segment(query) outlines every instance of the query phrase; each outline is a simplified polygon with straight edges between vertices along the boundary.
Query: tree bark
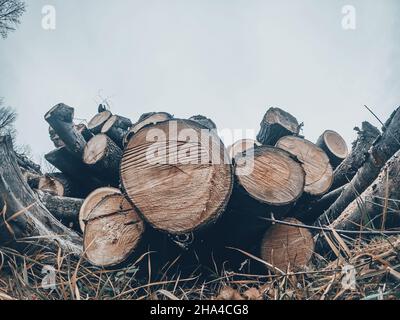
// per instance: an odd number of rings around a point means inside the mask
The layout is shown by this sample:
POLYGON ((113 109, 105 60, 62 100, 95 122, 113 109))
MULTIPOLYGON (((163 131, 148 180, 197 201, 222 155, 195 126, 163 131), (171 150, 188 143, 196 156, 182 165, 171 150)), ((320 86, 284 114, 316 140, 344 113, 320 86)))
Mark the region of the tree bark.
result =
POLYGON ((280 138, 290 135, 298 135, 302 126, 298 124, 298 122, 296 118, 290 114, 278 108, 270 108, 266 113, 260 125, 261 128, 257 136, 257 139, 261 144, 274 146, 280 138))
POLYGON ((352 146, 352 150, 348 157, 335 169, 334 174, 334 178, 331 190, 334 190, 350 182, 357 172, 359 168, 363 165, 366 160, 369 151, 373 143, 377 138, 381 134, 379 130, 368 122, 363 122, 360 130, 357 126, 355 129, 358 135, 357 139, 353 142, 352 146))
POLYGON ((113 186, 119 186, 119 171, 122 155, 122 151, 107 135, 103 134, 98 134, 90 140, 85 148, 83 158, 84 163, 90 167, 94 171, 106 181, 110 183, 113 186))
POLYGON ((346 185, 345 185, 324 195, 323 197, 309 200, 304 204, 295 207, 293 211, 293 216, 297 219, 301 221, 306 224, 313 224, 336 200, 340 196, 344 189, 345 189, 346 185))
POLYGON ((316 145, 326 152, 329 158, 331 164, 334 169, 340 165, 348 155, 348 148, 345 141, 337 132, 331 130, 327 130, 317 139, 316 145))
POLYGON ((80 209, 84 201, 83 199, 55 196, 46 193, 39 190, 36 191, 37 195, 40 200, 51 214, 58 220, 63 224, 68 227, 75 230, 79 230, 79 225, 78 218, 80 209))
POLYGON ((196 115, 191 117, 188 119, 194 121, 207 128, 210 130, 216 130, 217 128, 216 124, 210 119, 202 115, 196 115))
POLYGON ((120 265, 128 260, 137 247, 144 232, 144 224, 136 211, 128 201, 120 194, 108 195, 92 210, 84 232, 84 250, 86 258, 93 264, 104 268, 120 265))
POLYGON ((72 178, 78 182, 79 182, 82 188, 82 195, 87 194, 99 187, 106 185, 106 183, 97 177, 93 171, 79 159, 72 154, 66 147, 62 147, 54 150, 49 153, 45 155, 45 159, 51 164, 63 173, 72 179, 72 178))
POLYGON ((64 143, 67 148, 75 155, 80 158, 82 156, 83 152, 86 142, 84 138, 80 132, 76 128, 73 122, 74 109, 62 103, 57 105, 45 114, 45 119, 54 130, 60 138, 64 143))
POLYGON ((244 151, 257 147, 262 145, 257 141, 252 139, 242 139, 237 141, 231 145, 227 148, 227 151, 229 155, 232 160, 237 156, 241 155, 244 151))
POLYGON ((128 198, 132 201, 146 220, 156 229, 175 235, 189 233, 205 227, 216 220, 223 212, 231 194, 233 181, 231 164, 222 141, 215 135, 209 132, 204 136, 204 128, 193 121, 176 119, 162 122, 142 129, 133 135, 125 149, 124 156, 121 163, 121 181, 128 198), (190 133, 190 141, 186 140, 190 133))
POLYGON ((303 165, 306 175, 306 180, 304 192, 312 196, 321 196, 329 190, 333 180, 333 171, 328 157, 324 151, 309 141, 298 137, 290 136, 285 136, 277 142, 276 146, 287 151, 296 157, 303 165))
POLYGON ((75 125, 75 126, 78 131, 84 138, 87 143, 94 135, 87 127, 85 124, 81 123, 82 124, 75 125))
POLYGON ((26 182, 17 164, 17 159, 9 136, 4 136, 0 138, 0 161, 2 165, 0 167, 0 191, 2 207, 6 208, 5 218, 0 225, 0 237, 7 243, 20 249, 29 245, 32 249, 41 249, 43 246, 55 252, 60 248, 66 253, 79 255, 81 252, 81 239, 79 235, 64 226, 56 219, 52 215, 38 199, 26 182))
POLYGON ((385 124, 383 133, 380 136, 374 143, 370 150, 365 162, 337 200, 332 205, 317 221, 317 224, 330 224, 330 222, 335 220, 357 196, 365 191, 372 182, 376 179, 385 163, 400 149, 400 109, 399 107, 385 124))
POLYGON ((125 136, 129 130, 132 126, 132 122, 127 118, 121 116, 115 115, 111 116, 102 128, 101 133, 105 134, 109 137, 122 149, 123 149, 123 141, 125 136))

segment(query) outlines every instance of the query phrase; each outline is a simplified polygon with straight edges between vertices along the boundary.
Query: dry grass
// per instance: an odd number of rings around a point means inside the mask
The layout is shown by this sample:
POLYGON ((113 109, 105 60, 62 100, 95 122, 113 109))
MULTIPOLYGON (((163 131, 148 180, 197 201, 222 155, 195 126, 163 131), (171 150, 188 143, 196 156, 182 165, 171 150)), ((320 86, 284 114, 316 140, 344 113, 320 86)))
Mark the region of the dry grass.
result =
MULTIPOLYGON (((367 244, 354 243, 350 250, 347 245, 340 257, 333 261, 328 261, 318 255, 314 256, 312 263, 308 269, 295 272, 279 273, 269 271, 262 275, 241 274, 223 270, 218 273, 210 272, 205 276, 198 267, 190 273, 182 273, 175 270, 172 275, 170 270, 178 264, 177 260, 173 261, 156 271, 152 269, 152 257, 155 253, 147 252, 127 267, 111 271, 104 270, 91 266, 84 261, 59 254, 42 252, 31 256, 24 256, 10 249, 0 248, 0 299, 78 299, 83 300, 92 299, 153 299, 157 300, 170 299, 217 299, 286 300, 290 299, 299 300, 360 299, 400 299, 400 237, 380 237, 367 244), (47 289, 42 285, 50 265, 54 268, 54 290, 47 289), (355 287, 347 286, 345 271, 349 269, 350 275, 354 266, 355 287)), ((244 260, 249 257, 244 255, 244 260)))

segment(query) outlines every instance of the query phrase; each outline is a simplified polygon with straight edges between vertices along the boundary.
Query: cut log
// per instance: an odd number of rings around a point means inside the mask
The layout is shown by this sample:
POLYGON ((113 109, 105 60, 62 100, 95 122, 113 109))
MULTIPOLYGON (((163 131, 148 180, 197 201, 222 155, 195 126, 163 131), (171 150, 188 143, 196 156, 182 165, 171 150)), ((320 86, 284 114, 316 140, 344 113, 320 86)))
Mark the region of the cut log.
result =
POLYGON ((396 228, 400 227, 400 162, 400 152, 397 152, 386 164, 377 178, 364 192, 347 207, 344 211, 329 227, 344 230, 360 230, 368 228, 371 229, 385 230, 387 228, 396 228))
POLYGON ((89 122, 87 126, 88 129, 95 135, 101 133, 101 130, 103 126, 106 122, 112 115, 112 113, 108 110, 106 110, 96 114, 89 122))
POLYGON ((80 132, 76 128, 73 122, 74 109, 62 103, 60 103, 52 108, 52 109, 45 114, 45 119, 54 130, 65 145, 72 153, 79 157, 83 154, 83 152, 86 142, 84 138, 80 132))
POLYGON ((223 211, 230 196, 233 182, 232 169, 223 143, 217 136, 194 121, 177 119, 163 122, 144 127, 131 138, 125 150, 121 165, 121 182, 126 194, 139 210, 142 216, 156 229, 173 234, 182 234, 191 232, 201 228, 216 220, 223 211))
POLYGON ((58 220, 63 224, 71 229, 78 230, 79 228, 78 218, 80 209, 84 201, 83 199, 74 198, 66 197, 54 196, 38 190, 36 193, 40 200, 51 214, 58 220))
POLYGON ((42 174, 40 165, 39 165, 35 163, 26 156, 26 155, 15 152, 17 160, 18 165, 25 170, 40 175, 42 174))
POLYGON ((278 148, 267 146, 262 146, 254 149, 250 149, 235 158, 235 173, 239 183, 251 197, 265 204, 276 206, 281 206, 293 203, 300 198, 303 192, 305 184, 305 173, 300 163, 293 158, 288 152, 278 148))
POLYGON ((173 119, 173 117, 171 114, 164 112, 152 112, 150 113, 146 113, 142 115, 141 116, 138 121, 134 124, 124 138, 124 147, 129 142, 130 138, 142 128, 148 125, 153 124, 157 124, 157 123, 173 119))
POLYGON ((324 194, 329 190, 333 180, 333 170, 328 157, 325 152, 310 141, 297 137, 291 136, 287 136, 282 138, 277 142, 276 146, 285 150, 297 157, 302 164, 306 174, 305 192, 313 196, 320 196, 324 194))
POLYGON ((119 265, 127 260, 135 250, 144 232, 144 224, 131 204, 120 194, 106 196, 92 211, 84 233, 84 251, 86 256, 90 263, 97 266, 104 267, 110 267, 119 265))
POLYGON ((112 185, 117 187, 119 184, 119 171, 122 155, 122 151, 107 135, 103 134, 98 134, 89 141, 86 146, 84 152, 83 158, 83 162, 86 164, 112 185))
POLYGON ((317 220, 316 224, 329 224, 336 219, 357 196, 364 192, 375 179, 376 179, 385 163, 400 149, 400 108, 398 108, 391 116, 389 120, 385 124, 383 132, 377 140, 375 140, 363 165, 339 197, 325 213, 317 220))
MULTIPOLYGON (((269 228, 262 241, 261 248, 261 258, 265 261, 284 272, 291 270, 304 269, 309 263, 314 251, 314 243, 312 235, 307 229, 292 226, 277 224, 269 228)), ((298 220, 291 218, 284 221, 294 224, 302 224, 298 220)))
POLYGON ((33 189, 38 189, 39 182, 40 180, 43 176, 24 169, 25 168, 20 167, 22 174, 25 180, 32 190, 33 189))
POLYGON ((49 127, 49 135, 50 139, 53 143, 56 148, 62 147, 66 145, 64 143, 55 131, 50 125, 49 127))
POLYGON ((120 190, 116 188, 108 187, 103 187, 98 189, 97 189, 92 192, 87 196, 82 205, 79 214, 79 223, 81 231, 84 232, 86 222, 87 222, 91 211, 93 210, 95 206, 101 202, 105 197, 110 195, 120 193, 120 190))
POLYGON ((77 130, 84 138, 87 143, 94 135, 87 127, 85 124, 81 123, 82 124, 75 125, 75 126, 77 130))
POLYGON ((210 119, 202 115, 196 115, 191 117, 188 119, 194 121, 207 128, 210 130, 216 130, 217 128, 216 124, 210 119))
POLYGON ((292 211, 294 212, 293 216, 304 223, 308 224, 312 224, 331 206, 342 193, 346 186, 345 185, 324 195, 323 197, 309 200, 306 204, 296 208, 292 211))
POLYGON ((75 181, 73 181, 68 177, 64 174, 59 172, 52 173, 46 174, 39 179, 38 185, 37 189, 50 194, 54 196, 67 197, 75 197, 82 193, 81 192, 80 188, 75 181))
POLYGON ((79 182, 82 188, 82 194, 87 194, 95 189, 105 185, 106 183, 100 179, 92 172, 88 166, 84 164, 81 160, 76 157, 64 147, 53 150, 49 153, 45 155, 45 159, 51 164, 63 173, 69 177, 73 177, 77 182, 79 182))
POLYGON ((334 190, 340 187, 349 183, 356 174, 358 170, 364 163, 368 155, 368 151, 369 151, 373 143, 377 138, 381 134, 379 130, 368 122, 363 122, 360 130, 357 126, 354 130, 357 131, 358 136, 356 140, 352 143, 352 150, 348 157, 335 169, 334 174, 334 180, 332 185, 331 190, 334 190))
POLYGON ((123 141, 125 136, 132 125, 132 122, 127 118, 121 116, 115 115, 113 115, 113 116, 109 118, 102 128, 101 133, 103 133, 107 135, 121 148, 123 148, 123 141))
POLYGON ((0 223, 0 237, 3 244, 13 246, 20 248, 30 245, 32 249, 40 249, 44 246, 56 252, 60 248, 66 253, 79 255, 81 252, 81 237, 77 234, 63 225, 56 219, 51 214, 39 200, 31 189, 27 184, 17 164, 16 156, 13 150, 12 144, 10 136, 2 136, 0 139, 0 205, 5 208, 5 223, 0 223))
POLYGON ((298 122, 296 118, 290 114, 278 108, 270 108, 266 113, 260 125, 261 127, 260 131, 257 136, 257 139, 261 144, 274 146, 280 138, 290 135, 298 135, 300 131, 301 127, 298 122))
POLYGON ((330 162, 333 168, 334 169, 339 166, 348 155, 348 148, 346 143, 344 139, 336 132, 332 130, 327 130, 317 139, 316 145, 326 152, 330 160, 330 162))
POLYGON ((241 154, 245 151, 261 145, 260 143, 255 140, 251 139, 243 139, 236 141, 234 144, 230 145, 227 149, 227 151, 231 159, 233 159, 237 156, 241 154))

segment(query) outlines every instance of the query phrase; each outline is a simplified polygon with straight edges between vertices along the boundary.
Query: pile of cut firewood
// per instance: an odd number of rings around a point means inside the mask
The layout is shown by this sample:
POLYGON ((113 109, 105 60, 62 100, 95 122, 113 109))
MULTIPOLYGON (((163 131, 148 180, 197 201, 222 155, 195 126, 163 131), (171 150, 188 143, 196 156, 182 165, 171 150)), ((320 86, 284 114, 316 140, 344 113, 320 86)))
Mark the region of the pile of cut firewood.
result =
POLYGON ((186 252, 217 252, 222 262, 232 257, 224 249, 236 247, 236 252, 257 258, 270 269, 285 271, 307 266, 314 252, 340 254, 349 244, 348 240, 362 235, 363 239, 383 233, 396 233, 400 224, 399 208, 400 202, 400 109, 396 110, 380 131, 367 121, 355 128, 358 136, 350 151, 343 138, 334 130, 326 130, 314 143, 301 136, 302 126, 294 116, 278 108, 270 108, 262 119, 257 141, 248 139, 238 141, 227 148, 223 145, 214 122, 203 116, 194 116, 189 119, 179 119, 166 112, 145 113, 135 122, 100 105, 97 114, 87 123, 74 123, 74 108, 59 103, 45 114, 49 127, 49 135, 56 148, 44 157, 57 170, 44 174, 39 167, 14 151, 9 137, 0 137, 0 190, 4 221, 0 228, 0 240, 19 248, 49 247, 84 257, 95 266, 112 267, 128 262, 133 255, 142 253, 151 244, 163 239, 158 249, 165 255, 176 249, 186 252))

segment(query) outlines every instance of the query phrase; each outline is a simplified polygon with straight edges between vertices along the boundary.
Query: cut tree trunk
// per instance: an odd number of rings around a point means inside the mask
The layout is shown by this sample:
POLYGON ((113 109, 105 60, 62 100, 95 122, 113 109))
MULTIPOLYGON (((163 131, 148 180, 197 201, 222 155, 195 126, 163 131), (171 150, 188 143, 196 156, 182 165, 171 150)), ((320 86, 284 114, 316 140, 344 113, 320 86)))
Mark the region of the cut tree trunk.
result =
POLYGON ((119 171, 122 155, 122 151, 107 135, 103 134, 98 134, 89 141, 86 146, 84 151, 83 160, 85 164, 86 164, 112 185, 117 187, 119 184, 119 171))
POLYGON ((59 137, 64 143, 67 148, 74 154, 78 157, 82 156, 83 152, 86 142, 84 138, 81 133, 77 130, 73 122, 74 109, 62 103, 55 106, 49 111, 45 115, 45 119, 54 130, 59 137))
POLYGON ((81 252, 81 237, 77 234, 63 225, 56 219, 51 214, 38 199, 26 182, 17 164, 16 156, 13 150, 11 139, 8 135, 0 138, 0 197, 1 206, 5 208, 5 220, 0 225, 0 237, 4 243, 21 248, 29 245, 34 249, 41 249, 45 247, 56 252, 60 248, 66 253, 79 255, 81 252))
POLYGON ((380 134, 379 130, 368 122, 363 122, 360 130, 357 126, 354 130, 357 131, 358 136, 356 140, 352 143, 352 150, 348 157, 335 169, 334 174, 334 178, 331 190, 334 190, 340 187, 349 183, 356 174, 359 168, 363 165, 366 160, 369 151, 374 142, 380 134))
POLYGON ((107 184, 95 175, 93 171, 79 159, 72 154, 66 147, 62 147, 54 150, 49 153, 45 155, 45 159, 52 165, 69 177, 73 177, 76 181, 80 183, 82 196, 83 195, 87 194, 96 189, 107 184))
POLYGON ((278 108, 270 108, 266 113, 260 125, 261 127, 260 131, 257 136, 257 139, 261 144, 274 146, 280 138, 290 135, 298 135, 300 131, 301 127, 298 122, 296 118, 290 114, 278 108))
POLYGON ((244 153, 235 158, 235 174, 239 183, 251 197, 262 203, 274 206, 284 206, 296 202, 301 196, 303 192, 305 184, 305 173, 300 163, 296 160, 287 152, 281 149, 269 146, 263 146, 253 149, 249 149, 244 153))
POLYGON ((227 151, 231 159, 233 159, 237 156, 241 154, 245 151, 256 147, 261 145, 260 143, 255 140, 251 139, 242 139, 237 141, 231 145, 227 148, 227 151))
POLYGON ((103 187, 98 189, 97 189, 90 193, 86 198, 83 203, 79 212, 79 223, 81 231, 84 232, 85 226, 88 220, 88 218, 90 214, 96 205, 100 203, 105 197, 110 195, 120 193, 120 190, 116 188, 108 187, 103 187))
POLYGON ((105 197, 92 211, 85 228, 84 237, 84 251, 87 258, 92 264, 102 267, 111 267, 119 265, 126 261, 130 257, 137 247, 140 240, 144 232, 144 224, 131 204, 120 194, 113 194, 105 197))
POLYGON ((142 216, 156 229, 173 234, 182 234, 191 232, 201 228, 216 220, 224 210, 231 193, 233 181, 232 168, 224 146, 221 140, 211 132, 204 133, 203 127, 194 121, 176 119, 145 127, 132 136, 125 150, 121 165, 121 181, 128 198, 132 201, 139 210, 142 216))
POLYGON ((36 193, 40 200, 51 214, 56 218, 63 224, 68 227, 75 230, 79 230, 79 226, 78 219, 80 209, 84 201, 83 199, 74 198, 66 197, 54 196, 38 190, 36 193))
POLYGON ((55 147, 57 148, 65 146, 64 142, 63 142, 55 131, 50 125, 49 128, 49 136, 55 147))
POLYGON ((391 116, 389 120, 385 124, 383 132, 380 136, 374 143, 370 150, 368 155, 363 165, 359 170, 340 196, 324 214, 317 220, 316 224, 329 224, 336 219, 357 196, 365 191, 374 180, 376 179, 385 163, 400 149, 400 108, 398 108, 391 116))
POLYGON ((152 112, 148 113, 142 114, 138 121, 134 124, 124 138, 124 146, 126 146, 132 136, 136 133, 142 128, 148 125, 153 124, 157 124, 157 123, 173 119, 173 117, 171 114, 164 112, 152 112))
POLYGON ((100 133, 103 126, 108 120, 112 115, 112 114, 110 111, 106 110, 96 114, 89 122, 87 126, 88 129, 95 135, 96 135, 100 133))
POLYGON ((188 119, 194 121, 207 128, 210 130, 216 130, 217 128, 216 124, 210 119, 202 115, 196 115, 191 117, 188 119))
POLYGON ((348 155, 348 148, 346 143, 344 139, 336 132, 332 130, 326 130, 319 138, 316 143, 316 145, 326 152, 330 160, 330 162, 333 168, 334 169, 340 165, 348 155))
POLYGON ((287 151, 297 157, 302 164, 306 174, 306 182, 304 191, 308 194, 314 196, 320 196, 324 194, 329 190, 333 180, 333 170, 328 157, 324 151, 309 141, 298 137, 290 136, 285 136, 277 142, 276 146, 287 151))
MULTIPOLYGON (((268 229, 262 241, 261 248, 261 258, 265 261, 284 272, 300 269, 304 269, 309 263, 314 251, 314 243, 312 234, 306 229, 298 227, 279 224, 276 224, 268 229)), ((298 220, 291 218, 285 220, 285 222, 296 224, 302 224, 298 220)))
POLYGON ((123 142, 124 138, 128 131, 132 126, 132 122, 127 118, 120 116, 116 115, 114 115, 108 119, 106 123, 102 126, 101 132, 107 135, 121 148, 123 148, 123 142))
POLYGON ((344 189, 345 189, 346 185, 345 185, 324 195, 323 197, 312 200, 312 199, 307 203, 295 208, 293 211, 294 212, 293 216, 304 223, 309 224, 313 224, 336 200, 340 196, 344 189))
POLYGON ((42 177, 39 180, 37 189, 50 194, 54 196, 67 197, 76 197, 82 193, 80 188, 75 181, 73 181, 68 177, 65 174, 58 172, 46 174, 42 177))

